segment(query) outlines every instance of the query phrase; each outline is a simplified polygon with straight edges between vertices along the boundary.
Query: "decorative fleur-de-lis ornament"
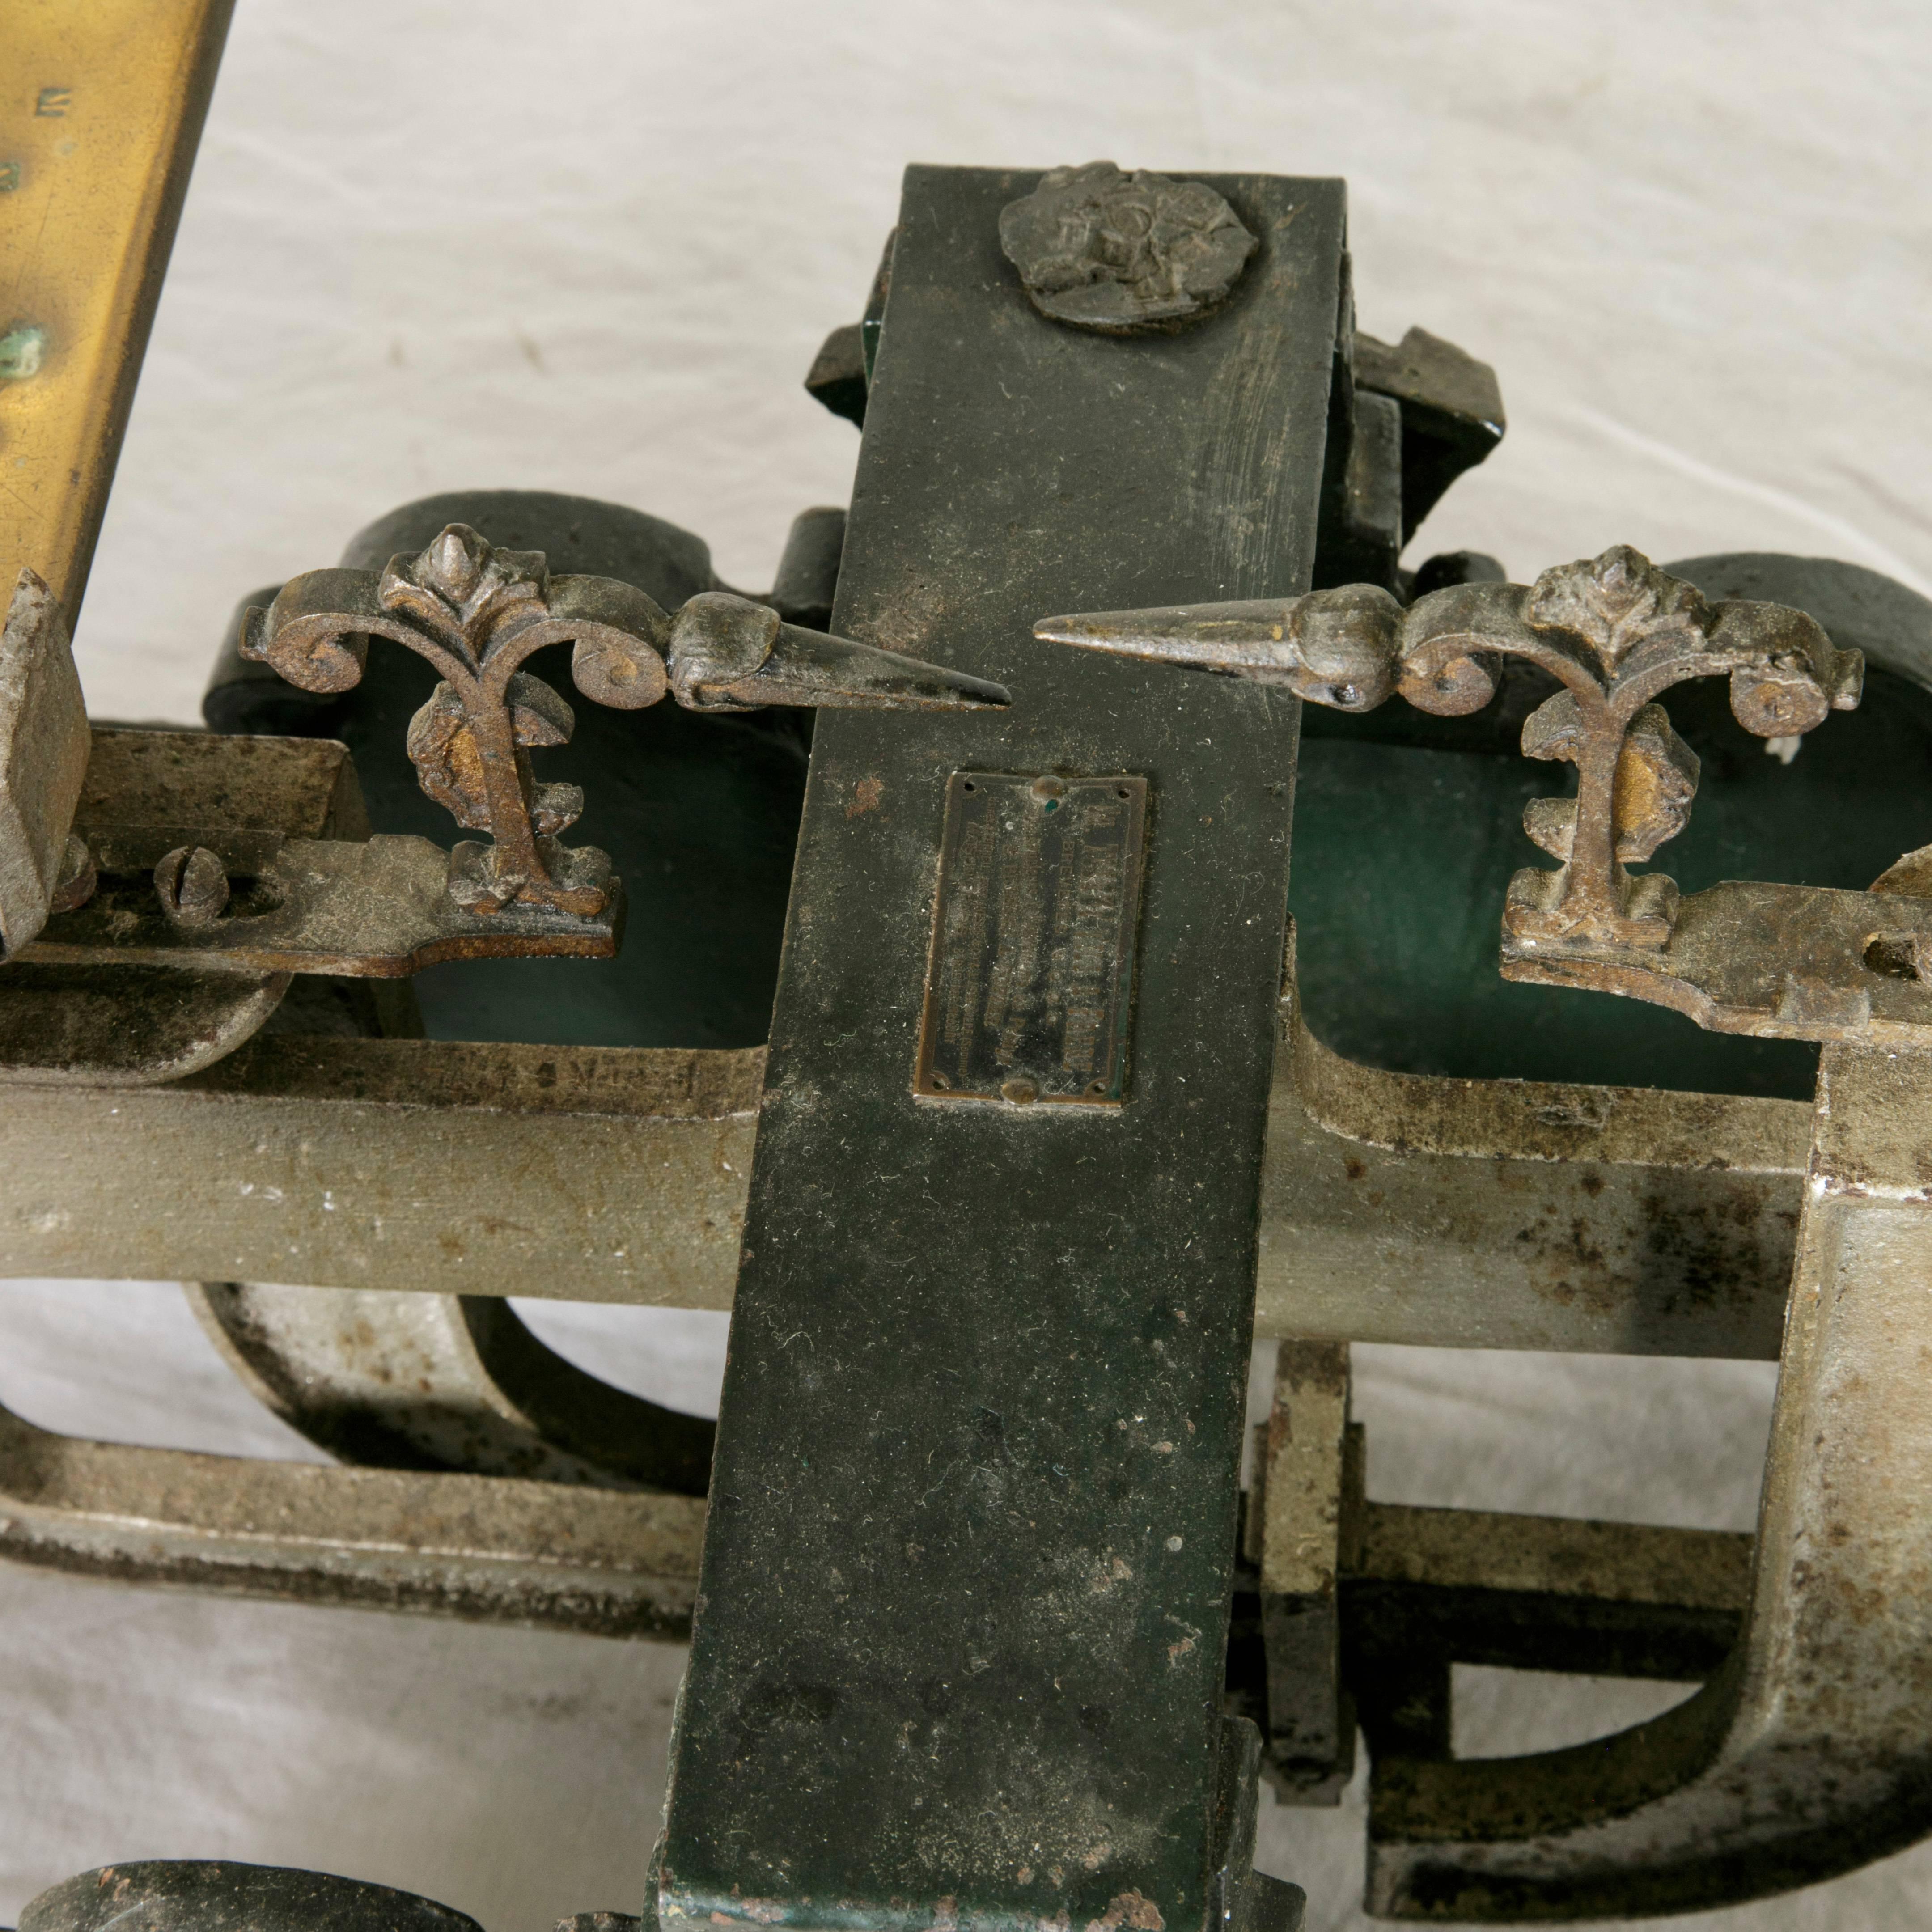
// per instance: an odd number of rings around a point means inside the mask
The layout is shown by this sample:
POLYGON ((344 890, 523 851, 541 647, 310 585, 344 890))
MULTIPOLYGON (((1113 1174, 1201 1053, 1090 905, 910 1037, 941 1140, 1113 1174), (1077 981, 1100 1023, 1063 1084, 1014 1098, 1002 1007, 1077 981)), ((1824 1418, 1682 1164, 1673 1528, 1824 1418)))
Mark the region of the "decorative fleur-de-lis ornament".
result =
POLYGON ((452 854, 448 889, 459 905, 490 916, 520 905, 567 917, 596 917, 616 890, 607 855, 593 848, 565 848, 556 837, 579 817, 584 802, 579 787, 534 781, 530 752, 568 742, 575 716, 560 693, 520 667, 538 650, 572 643, 572 676, 580 694, 605 706, 639 710, 666 697, 696 711, 741 710, 770 705, 910 709, 970 709, 1009 704, 1004 687, 781 621, 775 610, 725 592, 703 592, 670 616, 642 591, 620 580, 590 575, 550 575, 543 553, 496 550, 472 528, 449 525, 416 557, 394 556, 381 572, 336 568, 308 572, 286 584, 267 610, 247 613, 242 652, 311 692, 344 692, 360 680, 372 635, 400 642, 436 666, 442 680, 410 723, 406 743, 423 789, 466 829, 489 833, 494 844, 460 843, 452 854))
POLYGON ((1349 711, 1370 710, 1397 691, 1416 708, 1444 716, 1472 712, 1495 696, 1502 656, 1525 657, 1563 685, 1526 721, 1520 742, 1526 755, 1576 765, 1576 796, 1534 800, 1525 813, 1526 830, 1560 866, 1516 874, 1504 910, 1504 928, 1518 944, 1654 948, 1668 943, 1679 897, 1676 884, 1664 874, 1628 873, 1685 825, 1699 777, 1697 759, 1674 732, 1658 696, 1688 678, 1729 674, 1732 711, 1744 728, 1766 738, 1796 736, 1859 701, 1862 654, 1837 648, 1814 618, 1786 607, 1735 599, 1714 604, 1627 546, 1615 546, 1599 556, 1547 570, 1531 587, 1491 582, 1450 586, 1404 607, 1376 586, 1346 586, 1298 598, 1047 618, 1034 627, 1041 639, 1218 672, 1288 688, 1307 700, 1349 711))

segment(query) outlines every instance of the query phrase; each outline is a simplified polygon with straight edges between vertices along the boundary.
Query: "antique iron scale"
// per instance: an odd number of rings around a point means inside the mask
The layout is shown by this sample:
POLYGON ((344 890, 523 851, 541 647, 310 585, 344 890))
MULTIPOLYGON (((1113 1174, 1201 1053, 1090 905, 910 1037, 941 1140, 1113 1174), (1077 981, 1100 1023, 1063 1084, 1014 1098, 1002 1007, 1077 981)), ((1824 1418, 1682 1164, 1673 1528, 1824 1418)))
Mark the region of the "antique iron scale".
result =
MULTIPOLYGON (((1253 1868, 1257 1795, 1333 1804, 1368 1744, 1368 1910, 1393 1919, 1513 1923, 1684 1912, 1828 1879, 1932 1831, 1932 1525, 1924 1286, 1932 1271, 1932 855, 1864 820, 1814 884, 1677 883, 1654 867, 1714 760, 1772 862, 1821 727, 1924 735, 1932 606, 1850 566, 1760 556, 1658 567, 1621 545, 1519 585, 1473 554, 1399 562, 1422 517, 1504 430, 1492 372, 1419 329, 1393 348, 1356 332, 1339 182, 914 166, 862 320, 831 335, 806 386, 863 435, 852 504, 800 516, 768 594, 722 586, 698 538, 638 512, 570 497, 481 491, 407 505, 235 612, 196 732, 105 728, 87 719, 68 643, 224 32, 224 0, 19 0, 4 22, 0 512, 0 1258, 14 1275, 179 1278, 238 1376, 335 1462, 280 1465, 73 1440, 0 1412, 0 1556, 88 1575, 691 1642, 649 1895, 590 1919, 884 1931, 1293 1932, 1300 1892, 1253 1868), (1781 1360, 1757 1536, 1408 1508, 1369 1499, 1347 1352, 1358 1340, 1781 1360), (1430 921, 1439 983, 1460 971, 1449 913, 1390 904, 1366 860, 1423 758, 1506 810, 1550 862, 1450 884, 1509 983, 1672 1009, 1680 1082, 1576 1077, 1580 1000, 1534 1081, 1372 1029, 1372 974, 1334 994, 1318 862, 1342 814, 1373 918, 1430 921), (613 1389, 544 1349, 507 1306, 511 1294, 732 1309, 730 1364, 716 1428, 613 1389), (1450 1748, 1456 1662, 1682 1681, 1686 1700, 1643 1726, 1570 1750, 1467 1762, 1450 1748), (1255 1335, 1281 1338, 1271 1419, 1244 1444, 1255 1335), (1516 751, 1577 772, 1571 796, 1525 792, 1516 751), (403 1353, 428 1370, 406 1402, 384 1392, 403 1353)), ((448 1908, 349 1879, 243 1864, 151 1862, 82 1874, 29 1905, 22 1928, 468 1925, 448 1908)))

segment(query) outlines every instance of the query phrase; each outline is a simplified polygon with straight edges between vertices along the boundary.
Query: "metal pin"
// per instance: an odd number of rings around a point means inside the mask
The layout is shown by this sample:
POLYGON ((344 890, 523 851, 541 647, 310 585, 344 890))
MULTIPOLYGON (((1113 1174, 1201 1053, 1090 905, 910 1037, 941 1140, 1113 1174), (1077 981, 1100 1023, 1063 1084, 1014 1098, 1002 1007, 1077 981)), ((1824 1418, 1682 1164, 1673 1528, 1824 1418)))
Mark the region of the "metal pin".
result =
POLYGON ((731 711, 772 705, 826 708, 954 710, 1004 707, 1011 704, 1010 693, 1002 686, 841 637, 783 622, 771 608, 725 592, 704 592, 688 600, 674 620, 668 658, 673 693, 681 704, 697 710, 731 711))

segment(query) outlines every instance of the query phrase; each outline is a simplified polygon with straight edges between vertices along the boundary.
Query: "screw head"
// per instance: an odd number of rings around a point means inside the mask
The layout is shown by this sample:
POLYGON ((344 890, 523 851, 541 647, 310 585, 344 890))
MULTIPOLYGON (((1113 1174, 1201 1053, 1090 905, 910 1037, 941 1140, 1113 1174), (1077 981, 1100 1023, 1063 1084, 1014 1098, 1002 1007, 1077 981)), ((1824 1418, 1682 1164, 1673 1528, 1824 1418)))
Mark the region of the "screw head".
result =
POLYGON ((206 848, 183 846, 170 851, 158 864, 153 874, 156 890, 164 910, 172 922, 189 928, 202 928, 214 924, 228 904, 231 890, 221 862, 214 853, 206 848))
POLYGON ((55 916, 76 910, 92 899, 98 886, 98 872, 90 848, 82 837, 74 834, 68 837, 50 906, 50 914, 55 916))

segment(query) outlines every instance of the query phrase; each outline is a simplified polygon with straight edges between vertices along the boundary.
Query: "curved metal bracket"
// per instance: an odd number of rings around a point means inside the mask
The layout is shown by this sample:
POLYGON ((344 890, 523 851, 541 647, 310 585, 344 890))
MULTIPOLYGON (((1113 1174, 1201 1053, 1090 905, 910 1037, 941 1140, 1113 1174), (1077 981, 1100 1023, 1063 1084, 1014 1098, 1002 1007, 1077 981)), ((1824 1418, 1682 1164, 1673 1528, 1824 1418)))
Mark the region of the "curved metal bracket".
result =
POLYGON ((1382 1758, 1372 1791, 1368 1910, 1384 1916, 1454 1922, 1622 1917, 1731 1904, 1837 1875, 1923 1838, 1932 1817, 1932 1535, 1923 1502, 1932 1475, 1932 1409, 1923 1370, 1928 1335, 1925 1283, 1932 1270, 1932 1054, 1840 1044, 1826 1048, 1807 1199, 1760 1523, 1754 1582, 1742 1640, 1720 1674, 1696 1696, 1646 1725, 1570 1750, 1486 1762, 1382 1758))
POLYGON ((708 1484, 715 1424, 633 1396, 591 1376, 544 1345, 500 1298, 212 1282, 187 1287, 189 1303, 230 1367, 258 1400, 310 1440, 347 1463, 395 1469, 446 1469, 542 1481, 704 1497, 708 1484))

